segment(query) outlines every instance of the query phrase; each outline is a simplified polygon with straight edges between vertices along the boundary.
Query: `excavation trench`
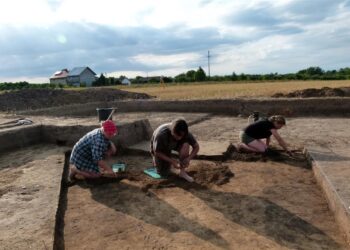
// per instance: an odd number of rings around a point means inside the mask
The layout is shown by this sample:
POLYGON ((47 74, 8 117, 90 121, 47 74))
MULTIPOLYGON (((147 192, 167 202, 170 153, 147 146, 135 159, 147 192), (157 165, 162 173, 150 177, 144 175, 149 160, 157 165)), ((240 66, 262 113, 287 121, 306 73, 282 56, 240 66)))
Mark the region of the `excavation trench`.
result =
MULTIPOLYGON (((68 187, 65 182, 68 171, 69 150, 65 153, 64 168, 62 173, 63 154, 41 157, 39 154, 54 147, 43 145, 30 155, 38 155, 37 164, 29 162, 21 167, 21 171, 3 171, 2 177, 17 178, 16 174, 24 176, 19 179, 24 182, 32 178, 31 171, 37 171, 39 176, 46 171, 54 169, 51 165, 59 164, 55 171, 61 178, 58 207, 55 207, 56 214, 53 249, 103 249, 178 248, 186 249, 191 248, 213 249, 220 248, 239 249, 243 246, 248 249, 264 248, 277 249, 283 247, 297 249, 344 249, 345 244, 321 191, 315 180, 308 161, 302 150, 296 150, 291 158, 282 151, 274 149, 266 156, 240 153, 230 146, 224 154, 210 155, 200 155, 192 161, 188 170, 197 183, 188 183, 174 176, 164 180, 154 180, 142 173, 143 169, 153 166, 149 152, 127 149, 119 151, 120 155, 113 158, 110 163, 125 162, 128 167, 128 171, 115 180, 103 179, 93 182, 84 181, 68 187)), ((11 150, 30 145, 28 152, 32 152, 33 143, 49 143, 70 146, 87 131, 93 128, 79 125, 63 127, 55 126, 35 126, 24 129, 19 133, 12 132, 0 134, 4 141, 3 147, 11 150)), ((120 126, 122 136, 115 141, 119 148, 143 141, 148 140, 151 132, 149 122, 141 121, 120 126)), ((0 202, 6 202, 9 197, 15 199, 27 199, 28 193, 36 191, 30 185, 24 190, 0 190, 2 196, 0 202)), ((204 121, 210 124, 211 120, 209 115, 194 120, 194 131, 204 121)), ((36 178, 38 183, 44 182, 48 185, 55 181, 47 171, 48 181, 36 178)), ((22 150, 13 152, 12 160, 22 157, 22 150)), ((214 131, 217 136, 217 145, 222 144, 220 131, 214 131)), ((9 213, 16 213, 12 205, 6 205, 9 213)), ((38 196, 32 195, 35 200, 44 196, 44 191, 38 196)), ((211 137, 202 135, 202 139, 210 141, 211 137)), ((57 198, 53 196, 47 198, 46 203, 57 198)), ((32 218, 27 216, 28 225, 32 222, 32 218)), ((2 159, 3 165, 7 166, 6 160, 2 159)), ((53 193, 59 189, 51 187, 53 193)), ((22 182, 15 183, 20 187, 22 182)), ((7 152, 2 147, 1 152, 7 152)))
MULTIPOLYGON (((99 246, 108 249, 118 246, 122 249, 131 248, 173 247, 178 248, 190 248, 196 246, 206 249, 219 248, 236 248, 241 246, 278 248, 282 246, 291 248, 308 249, 318 248, 325 249, 342 249, 343 243, 321 193, 315 182, 307 160, 302 151, 296 151, 292 158, 277 150, 271 155, 267 156, 249 155, 228 150, 225 154, 214 156, 200 156, 192 161, 189 171, 197 183, 188 183, 175 176, 165 180, 154 180, 143 174, 142 170, 152 165, 150 155, 125 149, 122 155, 117 156, 110 162, 126 162, 129 170, 118 179, 102 179, 94 181, 83 181, 69 187, 62 185, 55 234, 55 249, 94 249, 99 246), (317 219, 313 214, 318 213, 317 219)), ((67 169, 69 152, 66 153, 65 169, 67 169)), ((66 178, 66 170, 62 179, 66 178)))

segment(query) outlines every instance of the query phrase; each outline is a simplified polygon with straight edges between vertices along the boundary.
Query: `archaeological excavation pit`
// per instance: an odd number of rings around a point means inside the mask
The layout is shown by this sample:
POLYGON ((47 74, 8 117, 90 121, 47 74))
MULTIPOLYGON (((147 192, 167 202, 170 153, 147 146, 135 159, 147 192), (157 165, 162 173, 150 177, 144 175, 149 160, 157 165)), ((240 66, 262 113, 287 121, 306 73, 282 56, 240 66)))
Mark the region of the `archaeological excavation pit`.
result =
MULTIPOLYGON (((142 170, 152 165, 150 156, 147 152, 147 141, 152 130, 144 122, 125 124, 124 131, 128 136, 118 138, 118 144, 126 149, 109 161, 126 163, 129 171, 117 180, 82 181, 70 186, 65 185, 69 152, 74 142, 83 134, 97 125, 86 126, 65 124, 64 126, 42 125, 38 132, 41 139, 36 142, 22 140, 20 145, 13 143, 11 150, 3 153, 1 159, 1 221, 12 221, 0 226, 0 244, 5 248, 29 246, 34 249, 89 249, 261 249, 347 249, 343 234, 339 229, 322 191, 316 181, 311 167, 302 150, 296 151, 292 159, 277 149, 274 155, 264 157, 226 151, 229 141, 222 142, 224 138, 234 138, 235 130, 221 127, 211 133, 207 132, 213 123, 228 124, 234 122, 237 129, 247 121, 231 117, 197 114, 188 116, 192 125, 191 129, 203 146, 197 159, 193 160, 189 169, 196 182, 188 183, 176 177, 165 180, 154 180, 143 174, 142 170), (19 231, 21 236, 17 238, 19 231)), ((160 115, 150 114, 152 128, 174 114, 160 115)), ((128 119, 133 119, 134 115, 130 115, 128 119)))
POLYGON ((259 249, 263 248, 274 249, 288 248, 299 249, 344 249, 345 244, 326 202, 313 176, 309 163, 302 152, 296 152, 293 160, 282 153, 269 157, 232 155, 231 159, 219 160, 205 160, 203 155, 201 160, 194 160, 189 169, 196 182, 191 184, 175 176, 165 180, 154 180, 143 174, 142 170, 150 166, 152 161, 149 155, 135 153, 115 157, 111 162, 126 162, 129 170, 118 180, 82 181, 66 189, 64 208, 59 236, 60 246, 69 249, 95 249, 99 248, 112 249, 150 249, 154 248, 161 249, 173 248, 178 249, 259 249))

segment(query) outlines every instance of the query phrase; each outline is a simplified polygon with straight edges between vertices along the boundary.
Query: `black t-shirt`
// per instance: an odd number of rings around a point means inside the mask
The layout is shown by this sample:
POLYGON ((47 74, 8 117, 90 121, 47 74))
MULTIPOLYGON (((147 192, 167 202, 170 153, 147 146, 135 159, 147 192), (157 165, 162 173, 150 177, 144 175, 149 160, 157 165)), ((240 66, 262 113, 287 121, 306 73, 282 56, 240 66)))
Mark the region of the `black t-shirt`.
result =
POLYGON ((170 123, 166 124, 164 124, 157 128, 154 132, 151 140, 153 145, 153 149, 156 151, 165 153, 166 154, 170 154, 172 150, 179 150, 181 145, 187 142, 188 143, 193 147, 197 142, 194 136, 190 133, 179 141, 177 141, 172 137, 170 127, 170 123))
POLYGON ((251 124, 247 126, 244 130, 245 134, 255 139, 261 139, 270 137, 272 135, 271 130, 271 129, 275 129, 274 124, 271 122, 267 120, 262 120, 264 121, 258 121, 251 124))

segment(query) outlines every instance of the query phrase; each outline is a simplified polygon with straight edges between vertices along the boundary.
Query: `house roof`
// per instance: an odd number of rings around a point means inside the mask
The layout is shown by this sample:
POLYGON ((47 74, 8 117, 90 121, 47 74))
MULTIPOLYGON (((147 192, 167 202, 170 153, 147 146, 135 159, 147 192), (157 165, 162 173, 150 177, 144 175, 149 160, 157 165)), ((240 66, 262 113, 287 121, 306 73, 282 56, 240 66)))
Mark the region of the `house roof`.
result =
POLYGON ((57 71, 49 78, 52 79, 56 79, 65 78, 67 77, 69 73, 67 69, 63 69, 59 71, 57 71))
POLYGON ((87 69, 93 73, 95 75, 97 74, 88 67, 76 67, 74 68, 69 72, 68 76, 78 76, 86 69, 87 69))

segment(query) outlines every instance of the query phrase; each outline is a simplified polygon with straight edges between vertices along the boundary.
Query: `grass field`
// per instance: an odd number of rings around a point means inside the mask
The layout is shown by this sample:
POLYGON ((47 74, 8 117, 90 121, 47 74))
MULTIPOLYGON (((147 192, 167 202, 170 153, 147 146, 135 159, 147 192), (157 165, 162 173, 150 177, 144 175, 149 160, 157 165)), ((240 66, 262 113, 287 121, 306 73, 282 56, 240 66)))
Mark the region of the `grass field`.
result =
POLYGON ((268 97, 278 92, 286 93, 297 90, 309 88, 336 87, 350 87, 350 80, 346 80, 342 81, 299 81, 277 82, 242 83, 233 82, 213 83, 208 82, 202 83, 174 84, 170 84, 164 87, 157 85, 138 85, 118 87, 124 90, 136 92, 146 93, 150 95, 155 96, 163 100, 167 100, 202 99, 220 99, 242 97, 268 97))

